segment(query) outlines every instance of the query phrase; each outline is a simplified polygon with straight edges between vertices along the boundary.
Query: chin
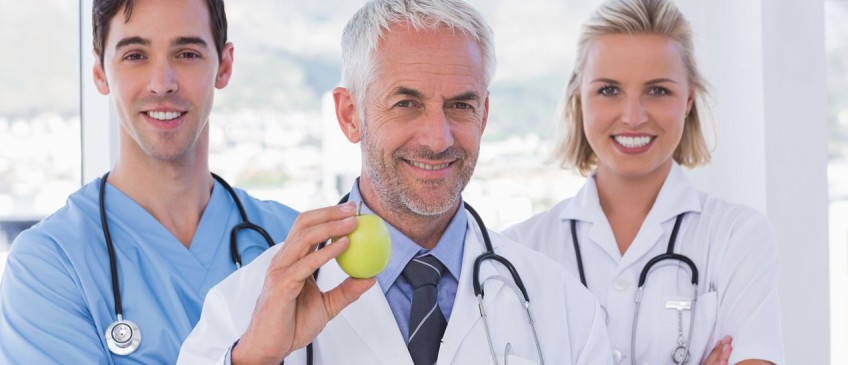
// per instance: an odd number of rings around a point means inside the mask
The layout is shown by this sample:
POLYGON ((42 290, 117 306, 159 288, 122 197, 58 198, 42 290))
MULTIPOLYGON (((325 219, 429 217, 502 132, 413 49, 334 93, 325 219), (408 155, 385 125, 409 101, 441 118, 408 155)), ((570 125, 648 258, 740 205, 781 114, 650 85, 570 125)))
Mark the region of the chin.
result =
MULTIPOLYGON (((401 199, 406 209, 416 214, 424 216, 432 216, 444 214, 454 208, 458 200, 458 194, 455 196, 449 192, 440 191, 436 192, 422 193, 417 193, 413 196, 405 195, 401 199)), ((445 189, 442 185, 441 189, 445 189)))

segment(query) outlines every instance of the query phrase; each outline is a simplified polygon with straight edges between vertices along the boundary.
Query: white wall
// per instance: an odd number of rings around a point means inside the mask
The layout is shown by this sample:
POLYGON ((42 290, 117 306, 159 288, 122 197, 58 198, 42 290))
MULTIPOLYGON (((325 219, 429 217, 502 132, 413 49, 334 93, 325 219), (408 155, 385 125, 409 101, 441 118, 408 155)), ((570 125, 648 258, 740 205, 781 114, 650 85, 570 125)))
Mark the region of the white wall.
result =
POLYGON ((100 94, 96 89, 93 79, 92 70, 95 60, 93 55, 91 13, 92 15, 92 0, 80 0, 80 83, 82 158, 82 165, 81 184, 87 183, 103 174, 110 169, 117 157, 118 151, 118 124, 112 105, 108 97, 100 94))
POLYGON ((682 9, 689 16, 698 35, 696 42, 697 56, 714 95, 713 117, 716 121, 717 143, 712 166, 692 172, 693 181, 702 189, 729 200, 749 205, 767 214, 776 234, 780 259, 780 288, 787 364, 826 364, 830 363, 828 261, 828 208, 826 170, 826 98, 823 0, 712 0, 678 0, 682 9))

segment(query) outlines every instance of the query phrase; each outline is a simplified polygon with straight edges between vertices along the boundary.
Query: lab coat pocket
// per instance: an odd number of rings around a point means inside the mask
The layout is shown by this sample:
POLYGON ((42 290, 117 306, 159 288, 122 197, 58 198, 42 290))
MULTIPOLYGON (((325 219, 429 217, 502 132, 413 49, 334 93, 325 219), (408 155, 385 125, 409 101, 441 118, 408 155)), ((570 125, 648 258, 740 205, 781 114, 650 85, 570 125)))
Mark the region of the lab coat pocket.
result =
POLYGON ((694 330, 693 334, 691 355, 693 359, 700 359, 699 363, 703 362, 713 349, 715 344, 713 339, 722 337, 724 334, 714 334, 717 315, 717 292, 700 293, 696 303, 694 330))
POLYGON ((498 356, 498 365, 538 365, 539 363, 535 361, 521 357, 509 354, 505 356, 498 356))
POLYGON ((684 346, 689 343, 689 359, 688 364, 697 364, 702 362, 695 359, 704 359, 712 349, 710 345, 715 325, 717 300, 714 292, 700 293, 693 306, 690 297, 674 295, 666 296, 658 296, 654 299, 646 300, 645 306, 640 313, 639 324, 639 330, 636 341, 636 353, 639 361, 655 364, 674 364, 673 354, 682 337, 684 346), (690 308, 694 308, 694 313, 690 312, 690 308), (692 337, 689 342, 690 332, 692 337), (683 308, 681 312, 678 308, 683 308))

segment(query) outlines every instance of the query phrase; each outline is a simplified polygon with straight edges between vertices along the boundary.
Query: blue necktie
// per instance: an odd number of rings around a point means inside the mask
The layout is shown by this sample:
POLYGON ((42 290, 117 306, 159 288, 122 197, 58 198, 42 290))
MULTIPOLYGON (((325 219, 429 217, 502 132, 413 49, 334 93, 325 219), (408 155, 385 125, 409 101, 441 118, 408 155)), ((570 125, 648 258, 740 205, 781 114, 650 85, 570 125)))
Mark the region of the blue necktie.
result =
POLYGON ((433 255, 427 255, 410 260, 402 273, 405 279, 410 282, 414 290, 413 293, 408 332, 409 336, 407 346, 413 361, 414 365, 431 365, 436 363, 441 339, 447 326, 447 322, 437 302, 437 285, 445 267, 433 255))

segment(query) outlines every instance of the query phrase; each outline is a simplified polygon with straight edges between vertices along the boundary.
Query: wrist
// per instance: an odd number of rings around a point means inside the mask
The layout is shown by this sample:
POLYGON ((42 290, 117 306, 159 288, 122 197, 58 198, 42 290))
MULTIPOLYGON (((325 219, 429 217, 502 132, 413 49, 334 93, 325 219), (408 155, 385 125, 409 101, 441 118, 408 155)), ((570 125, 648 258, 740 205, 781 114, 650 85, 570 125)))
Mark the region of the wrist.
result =
POLYGON ((264 353, 259 349, 255 348, 255 346, 251 346, 254 342, 249 339, 247 333, 240 339, 235 342, 231 350, 231 365, 276 365, 281 364, 288 354, 283 354, 281 357, 280 354, 270 354, 264 353))

